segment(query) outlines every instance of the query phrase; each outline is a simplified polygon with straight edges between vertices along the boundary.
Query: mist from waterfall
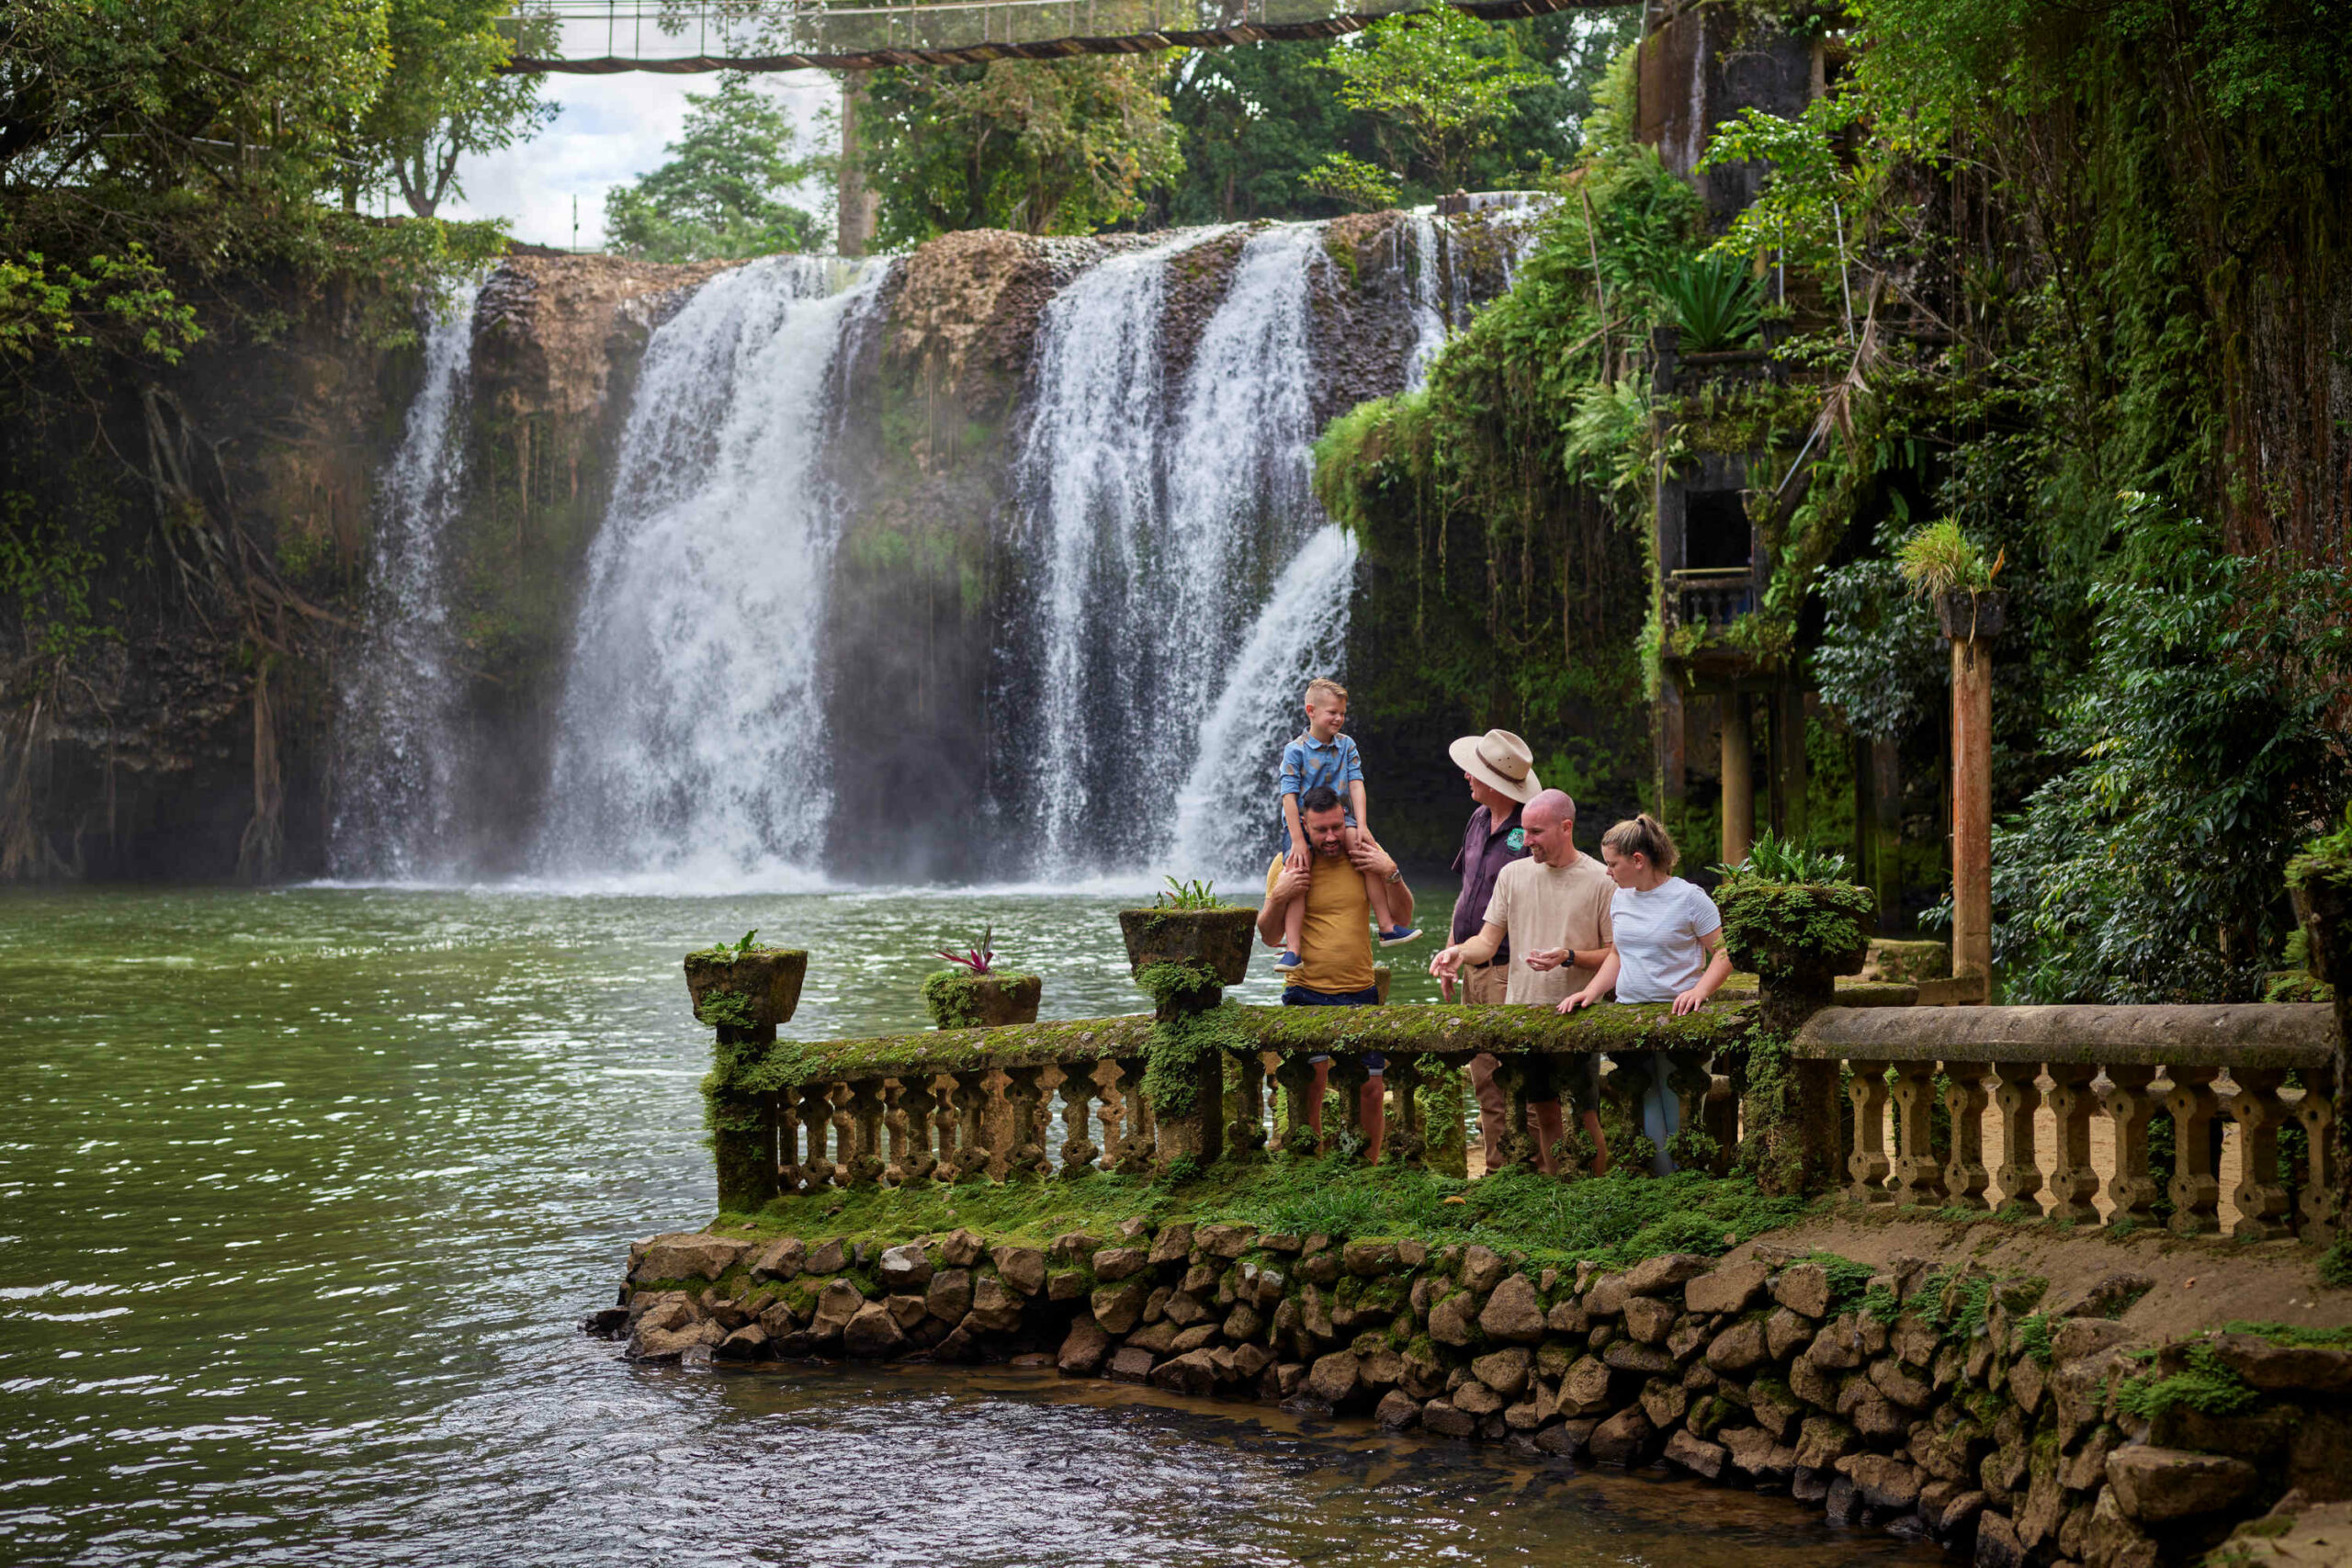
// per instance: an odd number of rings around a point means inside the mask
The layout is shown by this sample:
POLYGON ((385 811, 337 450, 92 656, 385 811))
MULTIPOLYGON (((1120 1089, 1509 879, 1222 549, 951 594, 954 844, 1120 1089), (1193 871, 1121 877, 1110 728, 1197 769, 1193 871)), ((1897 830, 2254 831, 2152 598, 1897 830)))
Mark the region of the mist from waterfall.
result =
MULTIPOLYGON (((1037 389, 1019 469, 1017 536, 1044 558, 1044 591, 1007 641, 1035 645, 1028 680, 1008 694, 1010 777, 1035 847, 1024 872, 1047 876, 1138 869, 1207 843, 1187 844, 1179 799, 1192 789, 1197 813, 1267 820, 1270 798, 1239 758, 1277 752, 1298 692, 1233 694, 1236 650, 1305 624, 1297 615, 1256 630, 1279 575, 1325 521, 1308 488, 1314 428, 1311 288, 1317 269, 1329 265, 1318 226, 1276 225, 1244 242, 1222 302, 1203 328, 1175 397, 1164 386, 1161 303, 1172 258, 1223 231, 1192 235, 1106 260, 1061 290, 1041 322, 1037 389), (1235 768, 1201 767, 1209 745, 1236 750, 1235 768), (1116 816, 1120 849, 1102 849, 1105 812, 1116 816)), ((1350 583, 1344 574, 1325 585, 1334 604, 1316 647, 1288 656, 1332 666, 1343 643, 1350 583)))
POLYGON ((459 697, 455 634, 450 623, 444 534, 459 514, 466 473, 466 418, 478 281, 468 281, 425 327, 423 379, 405 419, 401 443, 378 477, 364 638, 339 673, 335 799, 327 834, 330 865, 341 878, 407 881, 449 876, 461 872, 456 782, 465 749, 452 718, 459 697))
POLYGON ((656 884, 683 876, 700 887, 818 881, 831 799, 820 638, 840 507, 825 465, 827 392, 845 328, 871 301, 885 267, 777 255, 716 276, 653 333, 622 438, 613 502, 590 552, 534 872, 549 878, 656 884))

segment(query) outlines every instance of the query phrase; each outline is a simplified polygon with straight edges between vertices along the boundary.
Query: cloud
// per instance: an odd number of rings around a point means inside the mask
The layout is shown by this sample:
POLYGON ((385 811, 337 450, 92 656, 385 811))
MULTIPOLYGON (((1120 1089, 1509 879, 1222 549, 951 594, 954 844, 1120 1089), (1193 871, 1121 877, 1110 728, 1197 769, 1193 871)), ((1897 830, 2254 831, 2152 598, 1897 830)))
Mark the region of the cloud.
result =
MULTIPOLYGON (((688 94, 714 90, 716 76, 628 73, 605 77, 548 75, 543 96, 560 106, 556 120, 530 142, 495 153, 470 155, 459 164, 463 197, 445 204, 440 213, 450 218, 503 218, 517 240, 563 248, 574 244, 574 201, 577 212, 577 243, 587 250, 602 247, 605 196, 616 186, 626 185, 665 162, 665 146, 682 134, 688 94)), ((755 76, 756 84, 786 102, 808 145, 819 112, 838 103, 838 89, 824 73, 809 71, 755 76)), ((602 54, 605 42, 601 25, 573 23, 568 29, 567 47, 572 54, 602 54)), ((648 54, 684 52, 677 43, 647 39, 648 54)), ((621 39, 617 51, 629 53, 631 40, 621 39)))

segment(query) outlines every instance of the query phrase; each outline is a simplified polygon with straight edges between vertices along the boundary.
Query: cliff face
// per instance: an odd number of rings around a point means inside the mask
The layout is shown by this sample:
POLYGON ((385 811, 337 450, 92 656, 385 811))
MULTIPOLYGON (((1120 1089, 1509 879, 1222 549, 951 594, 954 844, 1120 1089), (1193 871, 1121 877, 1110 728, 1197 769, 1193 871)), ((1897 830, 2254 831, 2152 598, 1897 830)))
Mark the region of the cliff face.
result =
MULTIPOLYGON (((80 452, 22 421, 0 441, 13 501, 94 541, 87 623, 62 651, 31 618, 0 634, 0 878, 293 878, 322 874, 350 749, 335 734, 339 681, 364 647, 381 482, 426 369, 419 347, 371 345, 349 300, 311 299, 270 337, 223 323, 177 368, 110 385, 98 439, 80 452)), ((1164 236, 1067 240, 977 232, 950 235, 899 259, 834 365, 827 480, 842 496, 826 629, 835 786, 842 801, 883 799, 944 763, 981 797, 1006 677, 991 650, 1034 586, 1017 526, 1019 460, 1042 321, 1056 291, 1094 262, 1164 236)), ((435 549, 457 682, 445 746, 465 811, 456 858, 488 875, 519 869, 541 807, 584 559, 610 503, 630 400, 650 338, 719 265, 670 267, 602 256, 511 256, 480 288, 463 397, 464 479, 435 549)), ((1327 225, 1312 308, 1317 422, 1402 383, 1414 316, 1408 220, 1379 213, 1327 225)), ((1170 270, 1162 339, 1167 383, 1179 387, 1251 230, 1202 235, 1170 270)), ((846 815, 834 834, 837 872, 884 878, 970 873, 978 834, 927 842, 876 834, 846 815)), ((1486 299, 1504 287, 1502 248, 1476 230, 1454 252, 1446 286, 1455 299, 1486 299)))

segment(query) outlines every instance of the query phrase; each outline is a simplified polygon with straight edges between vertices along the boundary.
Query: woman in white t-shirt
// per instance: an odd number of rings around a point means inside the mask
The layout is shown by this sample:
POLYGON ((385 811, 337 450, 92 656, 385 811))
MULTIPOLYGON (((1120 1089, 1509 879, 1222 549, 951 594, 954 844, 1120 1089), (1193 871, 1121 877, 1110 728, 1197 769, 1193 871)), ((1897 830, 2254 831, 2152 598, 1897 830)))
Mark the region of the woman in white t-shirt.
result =
MULTIPOLYGON (((1611 828, 1601 840, 1604 865, 1616 888, 1611 906, 1614 947, 1587 987, 1556 1005, 1562 1014, 1598 1002, 1613 990, 1618 1002, 1670 1004, 1677 1016, 1696 1010, 1726 981, 1733 964, 1723 943, 1721 914, 1702 889, 1672 874, 1679 854, 1664 826, 1645 814, 1611 828)), ((1644 1108, 1645 1131, 1658 1149, 1656 1169, 1663 1176, 1675 1168, 1665 1149, 1679 1130, 1679 1101, 1666 1092, 1668 1064, 1663 1052, 1656 1052, 1644 1108)))

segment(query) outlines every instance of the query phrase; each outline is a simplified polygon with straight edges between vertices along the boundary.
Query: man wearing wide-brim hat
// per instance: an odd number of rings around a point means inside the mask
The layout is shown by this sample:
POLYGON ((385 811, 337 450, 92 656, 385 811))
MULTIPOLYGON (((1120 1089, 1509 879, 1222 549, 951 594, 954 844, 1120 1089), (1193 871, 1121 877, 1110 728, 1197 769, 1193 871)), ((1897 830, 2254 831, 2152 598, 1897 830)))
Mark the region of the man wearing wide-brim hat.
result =
MULTIPOLYGON (((1505 865, 1526 856, 1521 807, 1543 790, 1528 743, 1514 733, 1499 728, 1453 741, 1448 755, 1464 774, 1476 807, 1470 816, 1453 867, 1460 876, 1460 890, 1453 911, 1450 944, 1456 947, 1481 934, 1497 880, 1505 865)), ((1508 1096, 1493 1077, 1499 1064, 1495 1056, 1484 1053, 1471 1059, 1470 1074, 1479 1110, 1482 1140, 1487 1158, 1494 1160, 1504 1147, 1508 1121, 1508 1096)), ((1507 937, 1486 963, 1462 964, 1459 984, 1463 1002, 1475 1005, 1504 1003, 1511 953, 1507 937)), ((1453 1001, 1457 981, 1440 978, 1444 999, 1453 1001)))

